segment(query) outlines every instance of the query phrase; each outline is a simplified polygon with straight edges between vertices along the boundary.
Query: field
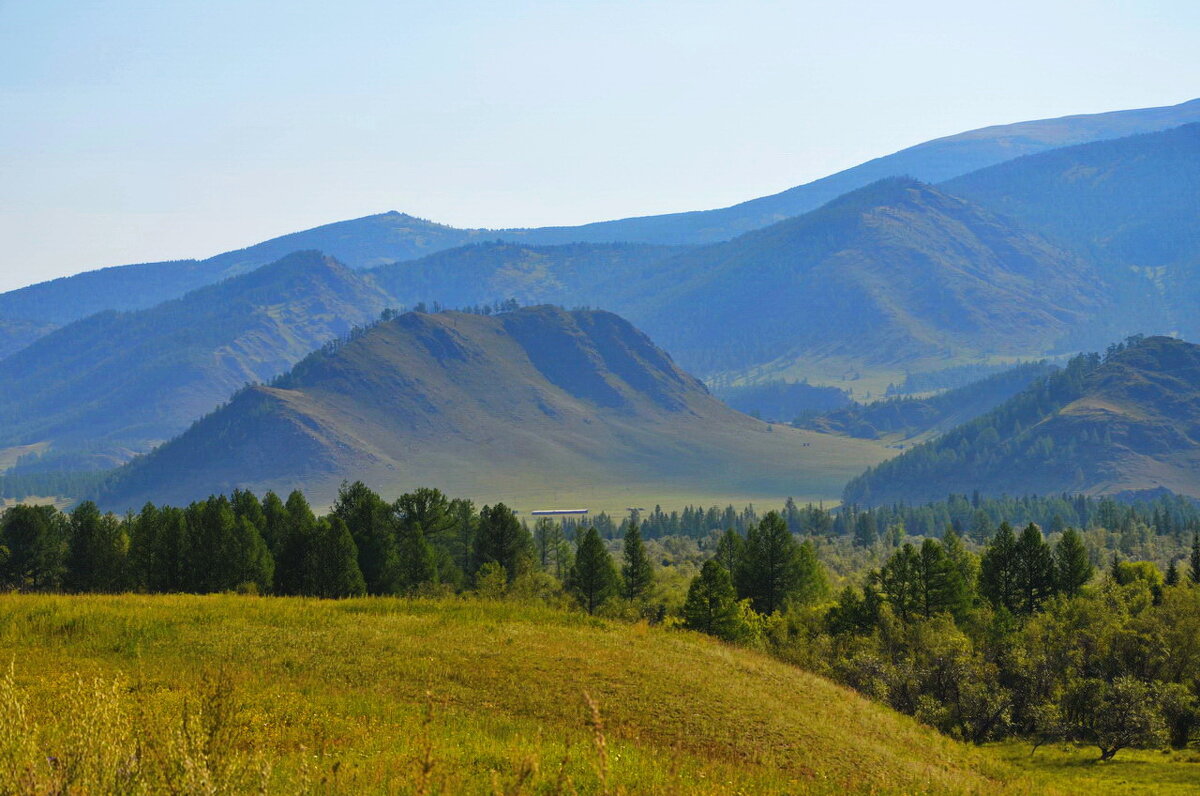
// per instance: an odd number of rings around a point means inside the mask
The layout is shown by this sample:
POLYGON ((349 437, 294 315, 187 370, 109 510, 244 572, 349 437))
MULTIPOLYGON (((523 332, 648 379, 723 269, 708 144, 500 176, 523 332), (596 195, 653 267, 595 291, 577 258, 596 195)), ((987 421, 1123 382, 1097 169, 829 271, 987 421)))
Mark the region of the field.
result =
POLYGON ((1200 767, 1149 753, 1130 753, 1103 767, 1084 763, 1091 751, 1042 749, 1032 758, 1017 744, 982 750, 957 743, 839 687, 771 658, 680 631, 608 622, 540 606, 455 599, 322 601, 231 596, 67 597, 0 596, 0 659, 12 672, 0 685, 0 782, 3 793, 84 792, 555 793, 846 793, 1076 793, 1129 792, 1123 779, 1182 789, 1200 773, 1200 767))

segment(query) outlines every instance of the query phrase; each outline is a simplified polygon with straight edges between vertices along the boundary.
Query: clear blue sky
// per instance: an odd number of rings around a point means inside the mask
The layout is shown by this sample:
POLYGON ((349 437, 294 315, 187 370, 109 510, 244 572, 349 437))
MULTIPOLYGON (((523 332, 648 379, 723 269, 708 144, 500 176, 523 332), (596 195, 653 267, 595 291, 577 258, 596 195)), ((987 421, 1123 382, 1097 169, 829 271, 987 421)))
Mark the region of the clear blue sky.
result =
POLYGON ((83 270, 121 263, 204 256, 310 226, 393 209, 461 226, 533 226, 722 206, 792 186, 930 138, 990 124, 1067 114, 1172 104, 1200 95, 1200 4, 1192 0, 1121 2, 829 2, 682 1, 326 2, 242 0, 0 0, 0 290, 83 270))

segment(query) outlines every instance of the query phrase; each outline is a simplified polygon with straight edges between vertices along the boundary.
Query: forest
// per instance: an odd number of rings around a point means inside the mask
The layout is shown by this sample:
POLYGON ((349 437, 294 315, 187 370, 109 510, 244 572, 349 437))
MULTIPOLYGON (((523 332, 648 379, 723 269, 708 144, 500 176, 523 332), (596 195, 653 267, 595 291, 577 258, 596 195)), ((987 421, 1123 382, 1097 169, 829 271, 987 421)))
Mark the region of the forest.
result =
POLYGON ((781 511, 688 508, 682 513, 633 513, 618 523, 604 514, 585 526, 538 517, 533 525, 502 503, 480 507, 426 487, 389 502, 359 482, 344 485, 328 515, 318 516, 299 490, 283 498, 240 491, 179 507, 150 505, 120 518, 86 501, 67 513, 50 506, 13 505, 0 518, 0 586, 17 591, 85 593, 234 593, 338 598, 367 595, 449 596, 459 594, 543 603, 566 610, 694 630, 757 649, 838 681, 958 739, 975 743, 1021 737, 1036 746, 1062 740, 1092 745, 1105 760, 1127 747, 1188 746, 1200 722, 1200 509, 1177 496, 1132 505, 1078 496, 995 500, 959 495, 929 506, 831 510, 789 501, 781 511))

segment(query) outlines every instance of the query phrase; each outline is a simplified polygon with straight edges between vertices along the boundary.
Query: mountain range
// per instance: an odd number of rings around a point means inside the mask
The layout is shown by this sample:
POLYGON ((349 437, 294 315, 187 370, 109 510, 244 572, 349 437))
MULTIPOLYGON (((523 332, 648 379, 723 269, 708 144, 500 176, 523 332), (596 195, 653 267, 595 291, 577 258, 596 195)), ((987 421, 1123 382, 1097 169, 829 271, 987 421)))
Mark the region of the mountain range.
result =
POLYGON ((499 497, 532 505, 568 494, 593 504, 602 497, 641 499, 675 493, 761 496, 786 494, 823 495, 857 471, 887 455, 880 446, 766 424, 727 408, 627 321, 603 311, 567 311, 544 305, 496 315, 408 313, 376 325, 345 343, 313 354, 269 386, 250 386, 174 440, 118 470, 99 498, 104 505, 120 511, 148 499, 182 502, 239 487, 285 490, 301 487, 318 502, 331 500, 343 479, 359 479, 389 491, 431 483, 478 500, 499 497))

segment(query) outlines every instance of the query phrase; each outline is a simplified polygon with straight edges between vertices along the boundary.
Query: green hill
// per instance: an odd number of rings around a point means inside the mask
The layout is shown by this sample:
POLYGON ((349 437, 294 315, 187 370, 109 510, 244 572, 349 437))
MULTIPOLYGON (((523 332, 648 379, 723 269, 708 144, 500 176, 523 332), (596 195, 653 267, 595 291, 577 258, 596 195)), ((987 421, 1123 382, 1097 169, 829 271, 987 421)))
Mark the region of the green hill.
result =
POLYGON ((26 347, 33 342, 56 328, 52 323, 18 320, 8 320, 0 319, 0 360, 26 347))
POLYGON ((0 447, 48 443, 61 454, 77 448, 119 460, 177 434, 248 382, 267 380, 278 375, 321 344, 377 317, 388 298, 344 267, 313 252, 295 254, 272 265, 197 291, 147 310, 125 313, 105 312, 65 326, 0 362, 6 376, 0 388, 0 447))
POLYGON ((989 495, 1070 492, 1101 494, 1167 489, 1185 495, 1200 496, 1200 346, 1168 337, 1151 337, 1112 349, 1106 357, 1091 355, 1076 357, 1064 369, 1038 381, 988 413, 872 469, 846 485, 844 500, 861 504, 920 502, 978 490, 989 495))
POLYGON ((872 368, 939 362, 981 353, 1028 357, 1043 354, 1070 330, 1106 305, 1096 276, 1086 263, 970 202, 913 180, 889 179, 839 198, 818 210, 723 243, 676 255, 639 282, 626 282, 625 289, 636 296, 625 312, 689 368, 704 374, 759 365, 761 371, 789 368, 812 372, 851 365, 872 368))
POLYGON ((923 398, 892 398, 865 404, 853 404, 805 418, 797 424, 803 428, 867 439, 890 437, 909 439, 930 433, 941 433, 983 414, 1029 386, 1035 380, 1048 375, 1055 369, 1043 362, 1024 364, 961 387, 923 398))
POLYGON ((319 503, 332 498, 342 478, 361 479, 384 492, 429 483, 482 502, 500 498, 528 509, 547 503, 649 505, 682 495, 746 499, 834 496, 846 477, 885 456, 882 446, 768 425, 727 408, 627 322, 611 313, 538 307, 497 315, 409 313, 375 326, 343 346, 308 357, 273 385, 249 388, 176 439, 119 471, 101 500, 121 510, 150 498, 178 503, 241 486, 285 490, 301 486, 319 503))

